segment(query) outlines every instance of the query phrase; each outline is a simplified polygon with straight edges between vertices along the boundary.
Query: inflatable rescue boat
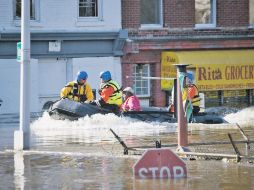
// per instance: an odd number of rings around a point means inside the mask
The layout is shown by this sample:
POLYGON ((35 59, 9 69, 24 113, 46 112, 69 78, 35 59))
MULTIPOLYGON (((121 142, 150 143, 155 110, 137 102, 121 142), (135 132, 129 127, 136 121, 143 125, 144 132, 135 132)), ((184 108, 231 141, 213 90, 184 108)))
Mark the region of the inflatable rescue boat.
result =
MULTIPOLYGON (((67 119, 72 120, 76 120, 82 117, 89 116, 100 113, 100 114, 104 114, 113 113, 112 111, 107 109, 86 103, 81 103, 67 99, 61 99, 52 104, 49 109, 48 112, 51 117, 58 120, 62 120, 67 119)), ((176 123, 177 119, 173 115, 173 114, 165 110, 151 109, 150 109, 139 111, 115 112, 116 115, 123 117, 128 117, 143 121, 150 122, 163 122, 176 123)), ((205 112, 201 112, 193 116, 192 121, 194 123, 214 124, 227 123, 221 116, 215 113, 205 112)))

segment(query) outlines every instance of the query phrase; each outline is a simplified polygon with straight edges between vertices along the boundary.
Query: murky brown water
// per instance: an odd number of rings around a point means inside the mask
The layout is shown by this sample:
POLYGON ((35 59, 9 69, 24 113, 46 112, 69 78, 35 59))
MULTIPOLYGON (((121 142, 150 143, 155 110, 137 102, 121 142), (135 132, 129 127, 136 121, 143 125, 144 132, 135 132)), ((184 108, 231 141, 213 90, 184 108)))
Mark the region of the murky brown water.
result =
MULTIPOLYGON (((111 117, 98 117, 91 119, 88 118, 75 123, 67 122, 57 122, 44 118, 31 125, 31 150, 20 153, 13 153, 13 131, 18 129, 18 124, 15 119, 11 116, 5 121, 0 122, 0 189, 111 189, 188 189, 192 190, 215 189, 230 189, 234 190, 243 189, 254 189, 254 164, 245 161, 238 163, 225 160, 185 160, 188 172, 188 177, 183 179, 141 180, 134 179, 132 168, 134 164, 141 156, 127 155, 123 155, 123 149, 108 130, 112 127, 116 133, 130 146, 155 146, 154 140, 161 140, 162 145, 177 143, 176 126, 171 124, 170 125, 135 123, 111 117)), ((243 140, 242 136, 237 128, 222 128, 206 126, 203 125, 198 128, 189 131, 189 143, 197 142, 228 141, 228 132, 232 135, 234 140, 243 140)), ((229 145, 211 146, 203 146, 189 147, 193 150, 204 152, 215 152, 234 154, 233 146, 229 145)), ((243 128, 250 139, 254 141, 254 125, 249 125, 243 128)), ((237 145, 242 154, 245 154, 245 145, 237 145)), ((252 143, 250 152, 250 156, 254 155, 254 146, 252 143)))

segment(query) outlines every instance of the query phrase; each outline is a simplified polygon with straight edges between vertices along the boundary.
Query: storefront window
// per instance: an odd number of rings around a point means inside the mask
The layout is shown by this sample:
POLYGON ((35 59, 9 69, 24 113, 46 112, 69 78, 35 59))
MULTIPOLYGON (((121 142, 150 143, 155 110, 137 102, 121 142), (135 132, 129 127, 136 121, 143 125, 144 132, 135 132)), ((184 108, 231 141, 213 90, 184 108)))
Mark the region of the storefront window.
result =
POLYGON ((250 20, 249 19, 250 25, 254 27, 254 0, 250 0, 249 3, 249 18, 250 20))
POLYGON ((150 76, 150 68, 148 64, 142 65, 144 64, 136 64, 138 65, 134 65, 134 86, 135 92, 137 96, 150 96, 150 81, 148 77, 150 76))
POLYGON ((162 17, 163 19, 162 12, 162 0, 141 0, 141 25, 142 27, 151 26, 161 26, 162 24, 162 17))
POLYGON ((216 0, 195 0, 195 19, 196 27, 215 27, 216 25, 216 0))

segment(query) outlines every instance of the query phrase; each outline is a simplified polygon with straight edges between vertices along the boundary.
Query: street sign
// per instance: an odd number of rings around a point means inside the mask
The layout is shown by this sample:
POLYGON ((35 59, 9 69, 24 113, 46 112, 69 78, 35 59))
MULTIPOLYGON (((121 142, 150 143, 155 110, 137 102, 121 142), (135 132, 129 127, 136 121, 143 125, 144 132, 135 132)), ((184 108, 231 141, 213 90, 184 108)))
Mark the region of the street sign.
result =
POLYGON ((178 178, 187 177, 187 171, 185 162, 173 152, 169 149, 165 148, 161 149, 150 149, 145 152, 142 156, 135 164, 133 167, 133 171, 135 176, 135 178, 143 179, 168 178, 178 178))
POLYGON ((18 42, 17 45, 17 61, 20 62, 21 62, 21 42, 18 42))

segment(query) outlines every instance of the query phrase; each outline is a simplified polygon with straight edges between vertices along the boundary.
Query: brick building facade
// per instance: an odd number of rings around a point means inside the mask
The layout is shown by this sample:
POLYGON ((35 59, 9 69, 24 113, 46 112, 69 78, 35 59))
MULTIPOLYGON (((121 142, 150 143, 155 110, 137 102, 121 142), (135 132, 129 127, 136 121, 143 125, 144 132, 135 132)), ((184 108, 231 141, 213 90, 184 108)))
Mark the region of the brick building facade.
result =
MULTIPOLYGON (((145 2, 145 0, 122 0, 122 21, 123 29, 128 29, 129 35, 129 39, 125 46, 125 54, 122 59, 122 66, 123 86, 130 86, 134 87, 136 93, 141 99, 145 101, 144 104, 151 106, 167 106, 169 91, 162 90, 160 80, 142 80, 136 71, 140 70, 141 67, 147 65, 148 69, 148 77, 161 77, 161 53, 169 51, 177 52, 182 51, 191 52, 197 51, 204 52, 208 50, 218 51, 223 50, 246 50, 254 49, 254 44, 253 9, 253 0, 207 0, 203 1, 197 0, 149 0, 145 2), (151 22, 146 14, 146 10, 152 10, 150 6, 143 3, 153 3, 159 7, 153 6, 160 14, 157 14, 160 21, 151 22), (205 13, 201 7, 203 2, 207 2, 209 11, 205 13), (210 17, 206 21, 199 23, 199 20, 210 17), (202 15, 199 19, 198 14, 202 15), (144 86, 140 85, 143 81, 144 86)), ((252 85, 249 89, 245 89, 252 103, 252 85)), ((215 91, 221 94, 216 88, 215 91)), ((251 64, 254 64, 254 60, 251 64)))

